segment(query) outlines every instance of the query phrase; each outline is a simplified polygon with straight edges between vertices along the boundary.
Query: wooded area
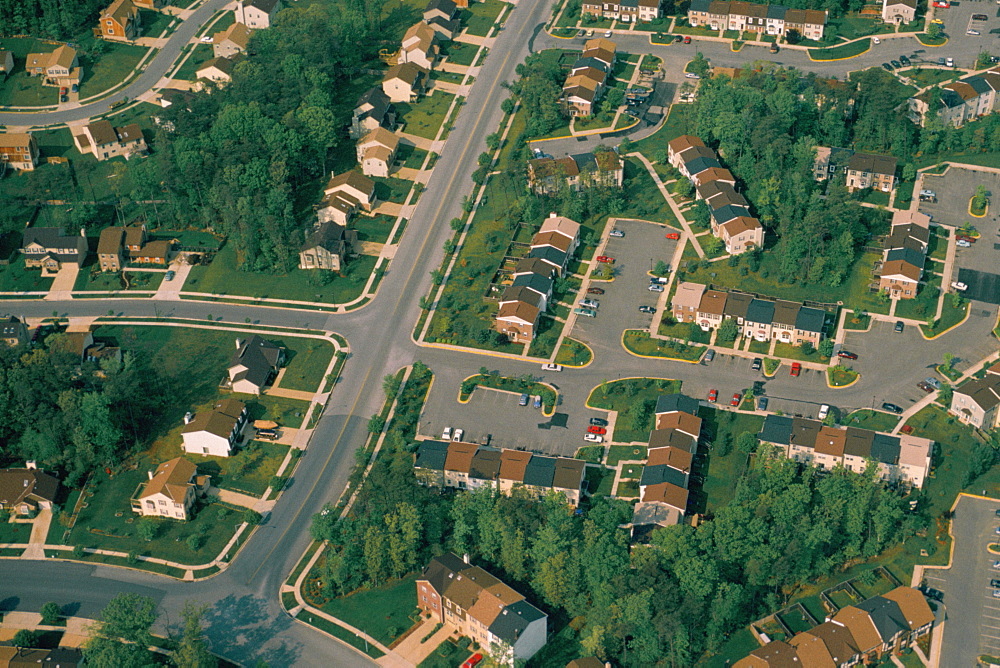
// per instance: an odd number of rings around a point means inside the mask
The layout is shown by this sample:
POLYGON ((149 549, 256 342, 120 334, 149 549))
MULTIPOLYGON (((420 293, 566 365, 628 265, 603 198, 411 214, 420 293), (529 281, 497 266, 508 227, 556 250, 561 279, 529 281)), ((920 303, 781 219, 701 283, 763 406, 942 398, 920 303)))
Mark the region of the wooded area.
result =
POLYGON ((55 39, 65 39, 78 33, 82 27, 95 21, 99 13, 108 6, 107 0, 75 0, 62 2, 51 0, 0 0, 0 35, 8 36, 29 34, 36 37, 55 39))

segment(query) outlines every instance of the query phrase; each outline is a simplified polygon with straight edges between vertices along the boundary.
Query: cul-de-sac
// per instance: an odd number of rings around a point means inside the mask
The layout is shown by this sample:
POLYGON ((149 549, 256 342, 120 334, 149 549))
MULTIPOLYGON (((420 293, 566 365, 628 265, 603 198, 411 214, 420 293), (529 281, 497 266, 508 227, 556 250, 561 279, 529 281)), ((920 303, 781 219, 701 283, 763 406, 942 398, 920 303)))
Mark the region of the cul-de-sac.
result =
POLYGON ((1000 668, 1000 0, 784 0, 785 4, 719 0, 0 0, 0 667, 718 668, 1000 668))

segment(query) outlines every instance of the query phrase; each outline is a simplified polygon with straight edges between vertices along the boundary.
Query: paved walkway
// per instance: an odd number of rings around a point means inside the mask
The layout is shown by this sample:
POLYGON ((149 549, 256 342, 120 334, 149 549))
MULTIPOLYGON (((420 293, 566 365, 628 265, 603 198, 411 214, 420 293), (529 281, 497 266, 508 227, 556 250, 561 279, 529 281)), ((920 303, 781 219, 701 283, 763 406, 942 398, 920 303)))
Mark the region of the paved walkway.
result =
POLYGON ((71 294, 76 281, 77 276, 80 270, 78 265, 74 263, 65 263, 60 269, 55 278, 45 298, 47 300, 63 300, 72 299, 71 294))
POLYGON ((421 642, 434 628, 438 622, 434 619, 426 620, 400 643, 394 649, 392 653, 387 655, 378 661, 381 666, 407 668, 418 665, 423 661, 443 642, 457 630, 449 624, 445 624, 425 642, 421 642))
POLYGON ((634 157, 640 160, 644 165, 676 217, 682 226, 685 234, 689 239, 700 258, 704 258, 705 254, 689 224, 678 206, 674 201, 672 195, 663 183, 650 161, 641 153, 636 152, 628 154, 628 157, 634 157))
POLYGON ((39 511, 33 522, 28 547, 22 554, 22 558, 35 559, 44 559, 44 546, 53 517, 53 512, 49 509, 44 509, 39 511))

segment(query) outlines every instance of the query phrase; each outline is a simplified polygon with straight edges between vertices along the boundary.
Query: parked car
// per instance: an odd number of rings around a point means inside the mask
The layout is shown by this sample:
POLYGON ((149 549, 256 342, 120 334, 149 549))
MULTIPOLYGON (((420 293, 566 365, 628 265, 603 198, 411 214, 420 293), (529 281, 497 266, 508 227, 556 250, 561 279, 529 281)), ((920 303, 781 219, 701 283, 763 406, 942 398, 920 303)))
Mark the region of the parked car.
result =
POLYGON ((956 240, 966 241, 970 243, 975 243, 977 240, 977 238, 969 235, 963 234, 958 234, 955 236, 956 240))
POLYGON ((277 440, 279 437, 279 432, 275 429, 266 428, 264 429, 258 429, 256 432, 256 438, 260 439, 273 440, 277 440))
POLYGON ((597 256, 596 261, 600 263, 613 264, 615 263, 615 259, 613 257, 601 255, 602 256, 597 256))
POLYGON ((838 357, 846 359, 854 360, 858 360, 858 355, 852 352, 844 350, 838 351, 838 357))
POLYGON ((173 280, 175 276, 175 272, 172 270, 168 270, 165 275, 165 281, 171 281, 173 280))
POLYGON ((818 417, 819 420, 824 420, 828 416, 830 409, 830 405, 822 404, 819 410, 818 417))
POLYGON ((691 42, 691 37, 689 36, 684 36, 683 41, 684 44, 690 44, 691 42))
POLYGON ((704 357, 704 359, 705 363, 709 363, 713 361, 715 356, 715 352, 713 349, 709 349, 706 353, 704 357))
POLYGON ((562 370, 562 366, 558 364, 550 363, 548 364, 543 364, 541 368, 545 371, 552 371, 559 372, 562 370))
MULTIPOLYGON (((669 281, 669 277, 649 277, 650 283, 657 283, 662 285, 666 285, 669 281)), ((668 270, 669 272, 669 265, 668 270)))
POLYGON ((790 375, 796 377, 800 375, 802 367, 799 362, 794 362, 791 366, 790 375))
POLYGON ((968 241, 963 239, 958 239, 956 242, 956 246, 962 248, 967 248, 971 247, 972 244, 968 241))
POLYGON ((986 21, 988 20, 988 16, 984 14, 973 14, 971 19, 978 21, 986 21))
POLYGON ((63 95, 60 96, 60 101, 66 103, 64 102, 68 102, 68 95, 63 94, 63 95))
POLYGON ((581 30, 577 32, 577 37, 585 37, 586 35, 586 30, 581 30))
POLYGON ((529 401, 529 395, 525 393, 520 394, 519 402, 519 406, 527 406, 529 401))
POLYGON ((930 393, 934 391, 934 388, 925 382, 921 381, 917 383, 918 388, 927 393, 930 393))
POLYGON ((899 61, 895 60, 891 60, 890 63, 894 69, 898 69, 901 68, 901 64, 899 61))
POLYGON ((612 36, 612 31, 609 30, 604 33, 604 37, 607 38, 611 38, 612 36))
POLYGON ((907 56, 903 55, 899 57, 899 61, 901 62, 903 66, 909 66, 911 65, 911 61, 907 56))
POLYGON ((595 434, 588 433, 583 436, 585 441, 598 444, 603 443, 603 437, 595 434))
POLYGON ((664 292, 663 286, 658 283, 653 283, 648 286, 648 290, 654 292, 664 292))
POLYGON ((592 30, 588 30, 586 34, 587 37, 592 37, 594 33, 594 31, 592 30))
POLYGON ((996 588, 1000 588, 1000 579, 991 579, 990 582, 990 586, 996 588))
POLYGON ((447 441, 451 441, 452 429, 450 426, 446 426, 442 433, 442 440, 447 441))
POLYGON ((1000 590, 994 590, 992 595, 993 595, 994 598, 996 598, 1000 599, 1000 590))
POLYGON ((936 198, 936 194, 934 191, 927 189, 921 189, 919 192, 919 196, 922 197, 936 198))
POLYGON ((925 382, 932 387, 937 390, 941 390, 941 382, 937 379, 933 377, 927 377, 924 382, 925 382))
POLYGON ((730 405, 737 408, 740 404, 742 399, 742 394, 738 392, 733 395, 731 400, 730 405))
POLYGON ((888 63, 882 63, 881 66, 887 71, 892 72, 892 66, 888 63))
POLYGON ((976 30, 970 29, 968 30, 967 30, 966 34, 970 36, 979 36, 980 32, 976 30))
POLYGON ((72 84, 71 87, 71 92, 76 93, 77 93, 79 88, 78 84, 72 84))
POLYGON ((452 439, 455 442, 462 442, 464 435, 464 429, 460 428, 456 428, 454 432, 452 439))
POLYGON ((540 395, 535 395, 533 403, 533 408, 538 409, 542 408, 542 399, 540 395))
POLYGON ((717 402, 718 398, 718 390, 712 388, 708 393, 707 400, 710 402, 717 402))
POLYGON ((676 232, 670 232, 665 235, 665 239, 677 240, 681 239, 680 238, 680 234, 676 232))
POLYGON ((694 79, 700 79, 700 76, 694 73, 690 72, 686 73, 685 74, 685 78, 694 79))
POLYGON ((605 427, 597 426, 592 425, 587 428, 587 433, 595 434, 600 435, 604 435, 607 433, 607 429, 605 427))
POLYGON ((200 38, 200 42, 205 43, 212 43, 214 38, 210 35, 205 35, 200 38))
POLYGON ((945 63, 947 67, 954 67, 955 63, 954 64, 954 59, 950 57, 947 57, 945 63))
POLYGON ((925 586, 921 588, 921 589, 926 597, 935 600, 939 602, 943 601, 943 593, 939 590, 925 586))
POLYGON ((601 288, 596 287, 592 287, 587 289, 587 294, 601 295, 605 294, 605 290, 601 288))
POLYGON ((588 420, 591 425, 602 426, 606 427, 610 423, 605 419, 596 417, 592 417, 588 420))
POLYGON ((934 8, 950 8, 950 2, 947 0, 934 0, 932 4, 934 8))
POLYGON ((757 398, 757 411, 766 411, 768 404, 768 397, 762 396, 757 398))
POLYGON ((638 307, 639 311, 643 313, 650 314, 656 314, 656 309, 651 306, 644 305, 638 307))
POLYGON ((873 43, 877 45, 881 43, 880 39, 877 37, 873 37, 873 43))
POLYGON ((625 232, 621 230, 617 229, 613 229, 609 232, 609 236, 619 238, 624 238, 625 236, 625 232))
POLYGON ((964 291, 968 289, 968 285, 963 282, 956 281, 951 283, 951 287, 959 291, 964 291))
POLYGON ((596 317, 597 312, 591 309, 581 308, 574 308, 573 312, 578 315, 588 317, 596 317))
POLYGON ((903 411, 903 409, 897 405, 889 402, 882 402, 881 408, 886 411, 891 412, 895 414, 901 414, 903 411))
POLYGON ((481 653, 475 653, 470 657, 462 664, 461 668, 473 668, 477 665, 482 661, 484 657, 481 653))
POLYGON ((60 95, 64 95, 68 93, 68 88, 66 87, 61 87, 60 90, 60 95))
POLYGON ((753 358, 751 365, 751 370, 756 371, 760 371, 762 367, 762 358, 753 358))
POLYGON ((586 299, 581 300, 578 305, 583 308, 595 309, 595 310, 599 308, 599 302, 588 298, 584 298, 586 299))
POLYGON ((777 43, 776 42, 772 42, 769 48, 770 53, 775 54, 779 52, 779 48, 777 43))
POLYGON ((674 41, 675 43, 679 43, 683 41, 683 37, 680 35, 675 35, 674 37, 674 41))
POLYGON ((897 321, 894 326, 894 332, 899 333, 903 333, 905 324, 901 321, 897 321))

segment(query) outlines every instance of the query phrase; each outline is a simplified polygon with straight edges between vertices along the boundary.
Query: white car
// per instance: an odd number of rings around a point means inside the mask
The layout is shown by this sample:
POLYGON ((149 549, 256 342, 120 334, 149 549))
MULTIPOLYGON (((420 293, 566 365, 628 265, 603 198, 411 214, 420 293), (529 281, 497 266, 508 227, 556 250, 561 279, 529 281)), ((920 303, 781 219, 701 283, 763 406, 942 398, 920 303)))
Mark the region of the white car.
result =
POLYGON ((583 308, 594 309, 599 309, 599 302, 592 300, 588 299, 584 299, 579 302, 579 306, 583 308))
POLYGON ((542 370, 547 371, 554 371, 558 372, 562 370, 562 366, 557 364, 553 364, 544 364, 541 366, 542 370))
POLYGON ((664 292, 664 290, 663 286, 657 283, 654 283, 649 285, 648 290, 654 292, 664 292))
POLYGON ((605 32, 604 36, 605 38, 609 38, 612 37, 612 31, 609 30, 605 32))
POLYGON ((685 73, 685 77, 691 79, 700 79, 700 76, 694 73, 685 73))
POLYGON ((993 564, 993 568, 999 570, 1000 570, 1000 561, 994 561, 993 564))
POLYGON ((464 435, 464 429, 460 428, 456 428, 452 440, 456 442, 462 442, 464 435))
POLYGON ((962 248, 967 248, 971 247, 971 243, 963 239, 960 239, 956 241, 956 246, 962 248))
POLYGON ((970 29, 971 30, 967 30, 967 35, 972 36, 979 36, 980 32, 979 31, 970 29))
POLYGON ((210 43, 213 41, 213 37, 209 35, 204 36, 199 40, 203 43, 210 43))
POLYGON ((949 57, 947 58, 946 59, 946 66, 949 67, 954 67, 954 59, 950 57, 949 57))
POLYGON ((962 291, 967 290, 968 286, 964 282, 960 282, 956 281, 951 283, 951 287, 957 290, 962 291))
POLYGON ((597 444, 603 443, 603 437, 596 434, 588 433, 584 435, 584 440, 588 442, 595 443, 599 443, 597 444))
POLYGON ((830 410, 830 405, 823 404, 820 408, 818 415, 818 419, 821 420, 825 419, 828 415, 830 410))
POLYGON ((873 37, 872 40, 874 42, 872 43, 877 45, 881 43, 880 39, 877 37, 873 37))
POLYGON ((442 436, 442 440, 447 441, 451 440, 452 430, 451 426, 447 426, 443 431, 442 436))

